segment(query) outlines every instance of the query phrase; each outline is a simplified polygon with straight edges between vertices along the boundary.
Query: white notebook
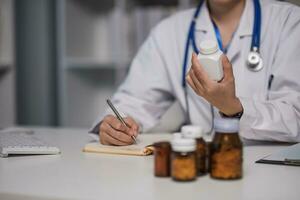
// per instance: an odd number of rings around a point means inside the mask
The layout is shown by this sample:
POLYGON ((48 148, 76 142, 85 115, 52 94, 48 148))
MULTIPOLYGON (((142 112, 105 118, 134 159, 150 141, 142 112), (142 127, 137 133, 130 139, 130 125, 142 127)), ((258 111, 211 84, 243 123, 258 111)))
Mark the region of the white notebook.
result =
POLYGON ((127 146, 115 146, 103 145, 99 143, 99 139, 85 145, 82 152, 97 153, 111 154, 128 155, 143 156, 150 155, 152 154, 154 149, 152 145, 156 142, 163 141, 170 141, 173 135, 169 134, 140 134, 137 138, 137 144, 135 144, 127 146))

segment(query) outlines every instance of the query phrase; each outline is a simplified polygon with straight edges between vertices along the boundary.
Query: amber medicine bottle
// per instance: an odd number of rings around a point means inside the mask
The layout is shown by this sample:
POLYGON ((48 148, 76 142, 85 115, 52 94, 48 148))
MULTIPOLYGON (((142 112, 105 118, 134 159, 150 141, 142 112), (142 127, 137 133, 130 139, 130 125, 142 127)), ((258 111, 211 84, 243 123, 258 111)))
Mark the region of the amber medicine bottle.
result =
POLYGON ((166 141, 164 141, 160 142, 154 143, 154 172, 155 176, 160 177, 169 177, 170 175, 170 163, 171 147, 170 143, 166 141))
POLYGON ((214 120, 214 126, 215 134, 213 140, 211 144, 210 161, 210 165, 211 169, 210 174, 212 178, 221 179, 238 179, 242 177, 242 143, 238 134, 239 128, 239 120, 230 118, 218 118, 214 120))
POLYGON ((196 157, 197 171, 198 175, 202 175, 206 173, 206 143, 203 138, 204 131, 203 130, 200 126, 192 125, 186 125, 181 128, 181 132, 184 138, 188 138, 195 139, 196 141, 196 157))
POLYGON ((196 142, 194 139, 180 138, 176 138, 172 140, 171 144, 172 148, 171 163, 171 175, 174 181, 190 181, 195 180, 197 176, 196 157, 196 142))

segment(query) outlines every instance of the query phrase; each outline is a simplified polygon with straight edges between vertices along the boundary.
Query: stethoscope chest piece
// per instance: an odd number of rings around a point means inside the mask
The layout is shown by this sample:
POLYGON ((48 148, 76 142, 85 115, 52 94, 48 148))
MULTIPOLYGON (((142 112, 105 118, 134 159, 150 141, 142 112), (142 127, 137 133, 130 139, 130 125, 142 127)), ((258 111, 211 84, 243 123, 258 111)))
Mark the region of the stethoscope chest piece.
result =
POLYGON ((248 56, 247 62, 247 66, 250 71, 258 72, 259 71, 263 68, 263 61, 260 55, 257 51, 251 51, 248 56))

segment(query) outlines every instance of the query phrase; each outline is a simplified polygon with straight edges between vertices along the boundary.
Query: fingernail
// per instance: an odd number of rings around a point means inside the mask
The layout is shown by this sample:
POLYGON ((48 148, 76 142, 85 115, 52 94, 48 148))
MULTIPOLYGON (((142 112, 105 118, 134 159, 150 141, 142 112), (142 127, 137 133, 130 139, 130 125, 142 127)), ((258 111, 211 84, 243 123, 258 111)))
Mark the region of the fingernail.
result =
POLYGON ((133 130, 131 130, 130 133, 131 136, 134 136, 135 135, 135 131, 133 130))
POLYGON ((137 137, 138 133, 138 131, 136 129, 134 132, 134 136, 137 137))

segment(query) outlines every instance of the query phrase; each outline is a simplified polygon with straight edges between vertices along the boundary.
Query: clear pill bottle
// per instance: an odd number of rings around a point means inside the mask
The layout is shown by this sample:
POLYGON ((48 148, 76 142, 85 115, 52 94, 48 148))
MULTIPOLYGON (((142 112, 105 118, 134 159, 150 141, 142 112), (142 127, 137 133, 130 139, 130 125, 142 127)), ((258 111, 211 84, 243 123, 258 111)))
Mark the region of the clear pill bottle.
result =
POLYGON ((217 42, 213 40, 206 40, 200 43, 200 51, 198 55, 198 59, 200 63, 204 69, 208 74, 208 75, 212 80, 219 81, 223 78, 223 72, 222 61, 221 57, 223 53, 219 48, 217 42))
POLYGON ((239 129, 239 119, 223 118, 215 118, 214 121, 214 126, 215 134, 213 140, 211 144, 210 161, 210 165, 211 169, 210 174, 212 178, 221 179, 238 179, 242 177, 242 156, 243 150, 242 152, 243 147, 238 133, 239 129))
POLYGON ((196 141, 196 155, 197 171, 198 175, 202 175, 206 173, 206 143, 204 139, 203 138, 204 132, 202 128, 202 127, 194 125, 186 125, 181 128, 181 132, 184 138, 188 138, 195 139, 196 141))
POLYGON ((154 175, 158 177, 169 177, 170 175, 170 161, 171 151, 171 147, 170 143, 166 141, 161 141, 163 142, 158 142, 154 143, 154 175))
POLYGON ((173 139, 171 143, 172 147, 171 162, 171 175, 173 179, 173 180, 178 181, 182 181, 182 182, 195 180, 197 178, 196 157, 196 142, 194 139, 180 138, 176 138, 178 139, 173 139))

